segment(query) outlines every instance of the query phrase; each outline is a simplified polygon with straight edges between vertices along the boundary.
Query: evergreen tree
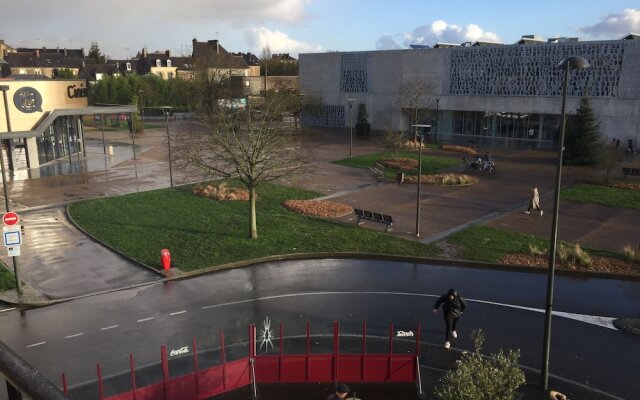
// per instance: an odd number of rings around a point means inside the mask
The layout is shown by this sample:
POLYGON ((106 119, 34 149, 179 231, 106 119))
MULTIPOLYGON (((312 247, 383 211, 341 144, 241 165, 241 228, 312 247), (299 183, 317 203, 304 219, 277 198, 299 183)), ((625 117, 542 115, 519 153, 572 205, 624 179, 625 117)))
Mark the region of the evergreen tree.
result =
POLYGON ((92 41, 91 44, 90 51, 89 49, 88 57, 94 59, 96 64, 101 64, 105 62, 105 59, 103 55, 102 55, 98 44, 97 41, 92 41))
POLYGON ((597 163, 600 155, 601 140, 599 128, 599 124, 595 117, 591 107, 589 97, 585 95, 581 98, 579 106, 575 115, 568 117, 567 122, 565 136, 565 151, 563 159, 564 164, 575 165, 593 165, 597 163))

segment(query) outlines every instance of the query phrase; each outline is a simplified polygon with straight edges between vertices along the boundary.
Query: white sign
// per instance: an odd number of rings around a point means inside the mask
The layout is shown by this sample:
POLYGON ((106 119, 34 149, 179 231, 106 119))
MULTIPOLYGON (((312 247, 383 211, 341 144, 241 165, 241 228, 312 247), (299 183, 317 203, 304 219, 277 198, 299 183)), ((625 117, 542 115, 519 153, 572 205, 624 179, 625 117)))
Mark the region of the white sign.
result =
POLYGON ((3 227, 3 240, 4 246, 21 245, 21 231, 19 227, 17 229, 15 228, 3 227))
POLYGON ((170 351, 170 355, 171 357, 183 354, 185 354, 189 353, 189 349, 188 346, 184 346, 178 349, 174 349, 170 351))
POLYGON ((12 246, 7 246, 8 256, 13 257, 20 256, 21 254, 20 249, 20 245, 10 245, 12 246))
POLYGON ((398 331, 397 332, 396 337, 413 337, 414 335, 413 331, 409 330, 410 331, 404 331, 400 330, 398 331))

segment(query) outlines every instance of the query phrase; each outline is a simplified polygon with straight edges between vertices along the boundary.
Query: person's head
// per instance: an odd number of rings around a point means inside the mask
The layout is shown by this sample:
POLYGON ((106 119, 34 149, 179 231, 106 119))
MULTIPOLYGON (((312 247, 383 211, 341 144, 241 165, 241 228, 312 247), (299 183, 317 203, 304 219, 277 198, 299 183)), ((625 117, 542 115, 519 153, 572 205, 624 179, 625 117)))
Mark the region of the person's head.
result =
POLYGON ((350 389, 347 385, 343 383, 339 383, 336 388, 336 395, 341 399, 345 399, 347 396, 350 389))
POLYGON ((455 298, 453 297, 457 296, 457 292, 456 289, 450 288, 452 289, 449 289, 447 294, 449 298, 455 298))

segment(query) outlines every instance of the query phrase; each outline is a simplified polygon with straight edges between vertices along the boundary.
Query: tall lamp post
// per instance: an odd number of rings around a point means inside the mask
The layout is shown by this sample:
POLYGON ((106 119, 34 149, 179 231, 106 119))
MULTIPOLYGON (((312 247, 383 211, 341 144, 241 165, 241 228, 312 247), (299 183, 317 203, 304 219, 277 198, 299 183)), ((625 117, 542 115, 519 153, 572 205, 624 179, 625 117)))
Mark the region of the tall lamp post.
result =
POLYGON ((357 99, 351 99, 347 99, 349 105, 350 133, 350 141, 349 154, 349 158, 353 157, 352 156, 353 140, 353 127, 352 110, 353 102, 357 101, 355 100, 357 99))
POLYGON ((561 180, 561 174, 564 146, 564 140, 566 124, 566 107, 567 87, 570 68, 577 70, 588 68, 590 64, 584 59, 577 56, 571 56, 561 61, 558 67, 564 71, 561 117, 561 127, 558 152, 553 215, 551 236, 549 250, 549 260, 546 303, 545 314, 545 326, 543 347, 542 376, 541 386, 545 392, 548 388, 549 360, 553 298, 555 262, 556 256, 557 230, 561 180))
POLYGON ((415 136, 419 139, 418 176, 417 189, 416 212, 416 236, 419 237, 420 235, 420 220, 421 208, 420 204, 421 196, 421 183, 422 161, 422 149, 424 140, 424 136, 426 132, 418 134, 419 129, 424 129, 428 131, 431 127, 431 125, 415 124, 413 126, 415 130, 415 136))
POLYGON ((143 126, 144 126, 144 115, 143 98, 144 90, 140 90, 138 91, 139 95, 139 99, 138 99, 140 106, 140 114, 143 126))
POLYGON ((161 107, 162 111, 165 116, 166 124, 166 132, 168 144, 168 159, 169 163, 170 181, 170 186, 172 189, 173 185, 172 166, 171 147, 171 139, 169 131, 169 120, 170 112, 173 107, 169 106, 163 106, 165 107, 161 107))
POLYGON ((440 99, 438 96, 436 99, 436 111, 435 136, 435 142, 437 145, 438 141, 438 137, 439 121, 439 103, 440 99))
MULTIPOLYGON (((6 173, 4 163, 4 158, 1 146, 2 141, 0 139, 0 166, 2 177, 2 181, 5 205, 6 212, 10 212, 10 203, 7 189, 6 178, 6 173)), ((3 97, 6 120, 7 132, 12 132, 11 128, 9 111, 9 107, 7 97, 7 92, 9 89, 9 85, 0 85, 0 89, 3 93, 3 97)), ((14 275, 15 283, 17 290, 18 294, 22 294, 22 289, 19 274, 17 258, 13 255, 12 259, 14 270, 14 275)))

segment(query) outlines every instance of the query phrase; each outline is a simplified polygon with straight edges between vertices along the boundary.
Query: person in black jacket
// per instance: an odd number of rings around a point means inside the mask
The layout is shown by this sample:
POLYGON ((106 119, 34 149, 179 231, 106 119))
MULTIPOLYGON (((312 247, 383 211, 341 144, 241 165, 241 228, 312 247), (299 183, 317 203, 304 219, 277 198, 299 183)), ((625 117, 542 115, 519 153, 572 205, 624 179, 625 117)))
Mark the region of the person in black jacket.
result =
POLYGON ((347 396, 350 390, 350 389, 347 385, 343 383, 339 383, 336 388, 336 390, 335 394, 332 394, 327 397, 327 400, 339 400, 346 399, 347 396))
POLYGON ((448 349, 450 346, 450 337, 457 338, 456 326, 459 318, 466 308, 466 303, 464 299, 460 297, 455 289, 449 289, 448 293, 441 296, 438 299, 435 303, 432 312, 437 313, 438 308, 443 304, 443 311, 446 329, 444 347, 448 349))

